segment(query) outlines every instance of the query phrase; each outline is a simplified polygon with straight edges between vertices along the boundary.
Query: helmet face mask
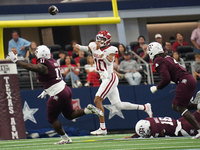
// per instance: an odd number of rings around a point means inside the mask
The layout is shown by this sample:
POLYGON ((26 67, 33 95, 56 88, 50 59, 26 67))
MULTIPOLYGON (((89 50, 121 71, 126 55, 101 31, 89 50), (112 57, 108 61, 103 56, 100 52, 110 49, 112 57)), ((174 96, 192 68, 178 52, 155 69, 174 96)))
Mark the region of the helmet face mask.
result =
POLYGON ((96 36, 96 42, 99 42, 100 43, 100 47, 105 47, 109 45, 110 45, 111 38, 111 34, 107 31, 105 30, 103 30, 99 32, 96 36))
POLYGON ((152 61, 153 61, 156 55, 159 54, 164 53, 163 49, 161 44, 157 42, 153 42, 149 44, 147 48, 147 53, 152 61))
POLYGON ((50 59, 51 57, 50 50, 47 46, 43 45, 41 45, 37 47, 35 53, 35 57, 36 55, 37 59, 42 58, 50 59))
POLYGON ((138 121, 135 127, 135 130, 137 134, 141 137, 146 137, 144 138, 149 137, 151 136, 150 123, 148 120, 141 120, 139 121, 138 121))

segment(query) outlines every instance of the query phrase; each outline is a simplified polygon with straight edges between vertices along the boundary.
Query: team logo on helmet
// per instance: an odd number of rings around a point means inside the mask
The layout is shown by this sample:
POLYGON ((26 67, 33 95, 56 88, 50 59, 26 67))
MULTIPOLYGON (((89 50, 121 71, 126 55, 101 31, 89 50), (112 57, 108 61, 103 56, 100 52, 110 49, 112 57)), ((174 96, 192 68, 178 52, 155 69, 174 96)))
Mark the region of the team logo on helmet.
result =
POLYGON ((102 47, 110 45, 111 39, 111 35, 108 31, 104 30, 100 31, 96 36, 96 41, 99 42, 100 42, 100 47, 102 47))

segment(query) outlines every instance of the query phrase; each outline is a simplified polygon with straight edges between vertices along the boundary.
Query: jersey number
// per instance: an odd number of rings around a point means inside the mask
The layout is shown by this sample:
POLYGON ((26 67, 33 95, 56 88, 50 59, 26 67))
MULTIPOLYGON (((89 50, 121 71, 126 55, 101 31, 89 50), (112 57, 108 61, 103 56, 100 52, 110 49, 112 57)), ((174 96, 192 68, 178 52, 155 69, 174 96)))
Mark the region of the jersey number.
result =
POLYGON ((97 58, 94 59, 96 66, 96 70, 99 71, 103 71, 105 70, 101 68, 101 64, 103 64, 106 70, 107 68, 106 69, 106 64, 103 60, 99 59, 95 59, 97 58))
POLYGON ((40 61, 40 63, 44 63, 45 61, 45 59, 41 58, 40 61))
POLYGON ((57 78, 55 79, 58 80, 63 79, 61 78, 62 76, 60 70, 60 68, 55 68, 57 78))
POLYGON ((163 124, 168 124, 173 126, 173 123, 171 118, 170 117, 166 117, 162 118, 159 117, 159 119, 162 125, 163 124))

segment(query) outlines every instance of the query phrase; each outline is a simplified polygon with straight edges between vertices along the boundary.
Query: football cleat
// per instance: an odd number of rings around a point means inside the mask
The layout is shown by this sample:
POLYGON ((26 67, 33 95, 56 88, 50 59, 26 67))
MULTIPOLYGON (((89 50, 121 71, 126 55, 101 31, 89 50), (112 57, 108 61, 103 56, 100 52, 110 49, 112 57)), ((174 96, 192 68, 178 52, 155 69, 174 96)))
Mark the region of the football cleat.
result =
POLYGON ((153 113, 151 109, 151 105, 152 104, 148 103, 143 106, 145 106, 145 110, 144 110, 149 116, 151 119, 153 117, 153 113))
POLYGON ((95 135, 107 135, 107 128, 104 129, 100 128, 99 129, 94 131, 90 132, 90 134, 95 135))
POLYGON ((71 144, 72 142, 73 141, 69 138, 68 140, 63 140, 63 139, 60 141, 56 143, 53 144, 57 145, 66 144, 71 144))
POLYGON ((193 104, 197 104, 200 103, 200 91, 198 91, 195 98, 192 102, 193 104))
POLYGON ((91 111, 93 115, 94 114, 95 114, 101 117, 105 116, 104 115, 102 111, 98 108, 92 105, 93 104, 88 104, 87 109, 91 111))
POLYGON ((196 134, 197 135, 191 138, 193 139, 199 139, 200 137, 200 133, 196 134))

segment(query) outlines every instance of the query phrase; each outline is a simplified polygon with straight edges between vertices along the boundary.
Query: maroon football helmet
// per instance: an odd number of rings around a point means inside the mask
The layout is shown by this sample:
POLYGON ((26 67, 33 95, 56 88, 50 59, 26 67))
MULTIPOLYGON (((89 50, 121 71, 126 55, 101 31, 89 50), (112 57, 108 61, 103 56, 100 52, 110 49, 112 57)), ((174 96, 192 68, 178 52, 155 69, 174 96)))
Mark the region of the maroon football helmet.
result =
POLYGON ((100 30, 96 36, 96 42, 100 42, 100 47, 104 47, 109 45, 111 41, 111 35, 108 31, 104 30, 101 30, 101 32, 100 30))

